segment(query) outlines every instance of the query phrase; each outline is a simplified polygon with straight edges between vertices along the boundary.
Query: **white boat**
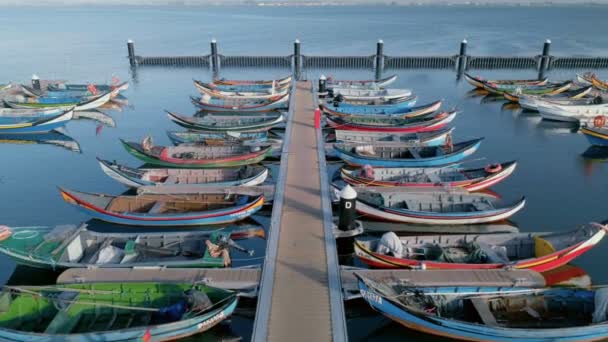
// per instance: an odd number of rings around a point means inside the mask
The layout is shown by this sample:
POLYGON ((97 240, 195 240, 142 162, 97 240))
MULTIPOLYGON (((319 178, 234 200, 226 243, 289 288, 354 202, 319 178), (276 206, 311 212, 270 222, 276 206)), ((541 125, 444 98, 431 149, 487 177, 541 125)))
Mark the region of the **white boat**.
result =
POLYGON ((524 95, 519 97, 519 104, 522 108, 533 111, 538 111, 538 106, 555 105, 562 105, 566 106, 585 105, 593 104, 596 98, 584 98, 580 99, 562 98, 552 98, 533 96, 528 96, 524 95))
POLYGON ((397 99, 407 97, 412 95, 412 91, 408 89, 367 89, 345 88, 333 88, 333 92, 334 96, 340 95, 346 100, 357 100, 368 101, 379 100, 388 101, 397 99))
POLYGON ((586 121, 597 116, 604 116, 608 115, 608 103, 604 103, 600 104, 580 105, 567 105, 547 104, 538 107, 538 110, 543 119, 559 121, 574 122, 586 121))

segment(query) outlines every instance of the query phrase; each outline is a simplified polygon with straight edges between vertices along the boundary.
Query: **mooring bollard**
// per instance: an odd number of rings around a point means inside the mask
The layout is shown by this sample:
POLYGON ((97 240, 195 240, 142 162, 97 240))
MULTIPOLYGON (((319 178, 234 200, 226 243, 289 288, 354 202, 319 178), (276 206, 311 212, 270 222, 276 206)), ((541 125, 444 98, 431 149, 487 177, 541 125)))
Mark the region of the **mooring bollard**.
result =
POLYGON ((33 77, 32 78, 31 81, 33 89, 37 90, 41 90, 41 85, 39 77, 35 74, 31 76, 33 77))
POLYGON ((319 108, 316 108, 314 112, 314 123, 315 129, 320 129, 321 127, 321 113, 319 108))
POLYGON ((211 52, 211 67, 215 78, 219 72, 219 58, 216 39, 212 39, 210 44, 211 52))
POLYGON ((321 75, 318 82, 318 93, 319 97, 324 98, 327 94, 327 86, 326 88, 327 83, 327 79, 325 75, 321 75))
POLYGON ((128 56, 131 67, 135 67, 137 63, 135 55, 134 44, 134 43, 130 38, 127 42, 128 54, 128 56))
POLYGON ((375 78, 377 79, 381 79, 383 71, 384 71, 384 58, 383 47, 384 45, 383 40, 379 39, 377 43, 376 55, 375 59, 376 63, 375 78))
POLYGON ((545 73, 547 70, 549 66, 550 56, 550 52, 551 40, 547 39, 544 44, 543 47, 540 64, 539 70, 538 79, 542 79, 545 77, 545 73))
POLYGON ((458 61, 458 68, 457 68, 459 77, 466 70, 467 64, 467 48, 468 42, 465 38, 461 43, 460 45, 460 49, 457 61, 458 61))
POLYGON ((298 38, 294 42, 294 51, 293 58, 294 72, 296 80, 299 80, 301 75, 301 44, 298 38))
POLYGON ((346 185, 340 192, 339 213, 338 229, 345 231, 352 230, 356 228, 356 203, 357 193, 350 185, 346 185))

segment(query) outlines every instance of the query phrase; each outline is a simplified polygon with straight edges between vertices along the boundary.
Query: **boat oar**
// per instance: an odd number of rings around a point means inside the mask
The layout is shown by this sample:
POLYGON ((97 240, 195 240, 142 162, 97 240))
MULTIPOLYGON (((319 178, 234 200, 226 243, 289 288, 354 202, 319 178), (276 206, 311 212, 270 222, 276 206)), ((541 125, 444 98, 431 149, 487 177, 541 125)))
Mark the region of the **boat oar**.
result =
POLYGON ((260 227, 251 227, 253 228, 238 229, 230 233, 230 238, 234 240, 240 239, 244 239, 254 237, 258 237, 264 239, 266 237, 264 229, 260 227))
POLYGON ((231 239, 229 239, 228 242, 228 247, 230 247, 240 251, 246 253, 250 256, 253 256, 254 254, 254 250, 249 250, 241 246, 231 239))

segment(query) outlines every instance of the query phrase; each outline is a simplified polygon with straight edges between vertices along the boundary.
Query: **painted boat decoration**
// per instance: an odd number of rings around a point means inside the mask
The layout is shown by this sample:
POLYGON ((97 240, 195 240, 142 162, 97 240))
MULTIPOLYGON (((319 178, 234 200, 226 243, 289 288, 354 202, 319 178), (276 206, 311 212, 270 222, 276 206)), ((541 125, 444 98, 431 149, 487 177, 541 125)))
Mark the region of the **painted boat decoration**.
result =
POLYGON ((110 101, 112 95, 112 91, 88 98, 43 98, 45 97, 22 99, 24 100, 15 99, 15 101, 5 99, 4 102, 7 107, 18 109, 50 109, 54 108, 59 109, 64 109, 75 108, 76 111, 83 111, 97 108, 110 101))
POLYGON ((188 117, 167 111, 169 119, 181 126, 189 130, 208 131, 266 131, 283 122, 284 118, 283 114, 271 114, 260 116, 247 116, 243 115, 239 116, 218 116, 208 115, 204 117, 188 117))
POLYGON ((252 147, 237 145, 206 146, 196 145, 164 146, 148 146, 152 143, 142 145, 138 143, 121 140, 124 148, 131 154, 137 158, 149 164, 168 167, 197 168, 211 168, 234 167, 259 163, 272 153, 272 146, 252 147))
POLYGON ((599 224, 591 224, 572 231, 552 233, 518 233, 504 234, 408 236, 398 237, 393 233, 387 233, 381 238, 359 239, 354 241, 355 255, 368 266, 376 268, 391 268, 460 269, 528 269, 540 272, 549 271, 567 264, 596 246, 606 234, 606 227, 599 224))
POLYGON ((547 288, 540 290, 533 290, 528 293, 502 295, 474 294, 459 294, 439 296, 420 295, 403 285, 389 286, 376 282, 358 275, 360 291, 363 297, 373 308, 394 321, 414 330, 448 338, 471 341, 493 341, 567 342, 600 341, 608 338, 608 325, 604 311, 608 290, 605 286, 592 289, 576 288, 547 288))
POLYGON ((418 146, 441 146, 445 144, 448 135, 452 134, 454 128, 452 127, 429 132, 411 133, 395 133, 373 132, 362 132, 338 129, 335 130, 335 141, 341 143, 365 143, 369 144, 382 143, 397 143, 409 145, 414 144, 418 146))
POLYGON ((156 168, 144 168, 137 169, 128 167, 117 163, 104 160, 98 158, 101 168, 106 175, 119 182, 127 186, 136 188, 142 186, 161 186, 165 185, 190 187, 195 186, 254 186, 263 183, 268 177, 268 169, 262 166, 245 166, 238 168, 208 169, 178 169, 156 168))
POLYGON ((547 104, 537 106, 538 110, 543 119, 558 121, 572 122, 587 121, 592 120, 597 117, 603 117, 608 115, 608 103, 581 105, 561 105, 553 103, 547 103, 547 104))
POLYGON ((436 131, 443 128, 455 118, 457 114, 456 110, 449 112, 442 112, 432 116, 430 115, 421 117, 417 117, 409 119, 380 119, 373 117, 339 117, 327 116, 326 121, 329 126, 336 129, 344 130, 368 132, 399 133, 416 133, 436 131))
POLYGON ((219 98, 241 98, 258 100, 261 99, 267 99, 286 94, 290 91, 289 84, 288 84, 281 88, 272 88, 264 89, 261 91, 253 91, 249 92, 245 91, 224 91, 216 85, 212 83, 205 83, 200 81, 194 80, 194 84, 201 94, 219 98))
POLYGON ((369 165, 375 167, 428 167, 444 165, 458 162, 474 153, 480 146, 483 138, 478 138, 453 144, 451 148, 447 149, 443 146, 411 147, 396 146, 392 144, 388 145, 363 145, 341 144, 334 144, 334 149, 337 156, 348 164, 355 165, 369 165))
POLYGON ((238 298, 235 292, 187 282, 161 284, 154 282, 101 283, 92 283, 39 286, 17 286, 5 287, 0 295, 6 302, 6 308, 0 314, 0 341, 105 341, 109 342, 136 341, 165 341, 179 339, 206 331, 230 317, 237 306, 238 298))
POLYGON ((598 127, 584 126, 580 128, 580 132, 586 137, 591 145, 598 146, 608 146, 608 129, 604 127, 598 127))
POLYGON ((0 134, 12 134, 35 133, 45 133, 62 127, 73 118, 74 113, 74 109, 70 109, 56 115, 26 116, 19 116, 15 117, 5 116, 0 117, 0 134))
POLYGON ((247 142, 258 143, 262 143, 268 141, 268 131, 240 132, 229 131, 223 132, 211 131, 207 132, 185 131, 167 131, 167 135, 174 145, 177 145, 187 143, 207 143, 211 142, 226 143, 243 144, 247 142))
POLYGON ((213 82, 218 85, 260 85, 267 86, 278 85, 282 85, 291 83, 292 79, 292 75, 290 75, 274 80, 240 80, 218 79, 214 79, 213 82))
POLYGON ((486 194, 426 190, 427 192, 398 190, 377 192, 372 188, 359 188, 356 207, 357 212, 369 219, 374 219, 392 222, 434 225, 478 224, 496 222, 507 219, 522 209, 525 204, 525 197, 513 203, 498 207, 488 199, 486 194))
POLYGON ((572 81, 565 81, 567 82, 552 84, 542 85, 529 85, 525 86, 519 85, 504 85, 492 83, 487 83, 487 82, 483 84, 484 89, 489 92, 494 94, 503 95, 506 93, 525 94, 540 95, 553 95, 565 92, 572 86, 572 81))
POLYGON ((340 88, 382 88, 387 86, 393 83, 397 80, 397 75, 391 75, 385 78, 370 80, 339 80, 335 79, 331 76, 326 79, 326 87, 329 88, 337 87, 340 88))
POLYGON ((0 133, 0 144, 17 144, 21 145, 28 144, 41 144, 61 147, 74 152, 80 153, 81 149, 79 143, 71 137, 63 133, 56 130, 51 130, 51 131, 43 133, 6 134, 0 133))
POLYGON ((191 98, 194 105, 203 110, 210 111, 241 111, 245 112, 256 111, 269 111, 274 110, 287 109, 289 102, 289 94, 281 95, 269 99, 259 100, 233 99, 225 99, 205 97, 191 98))
POLYGON ((4 235, 10 235, 0 241, 0 253, 5 254, 20 264, 44 269, 61 270, 72 268, 105 268, 161 267, 174 268, 179 267, 220 268, 229 266, 221 256, 212 256, 206 244, 207 240, 217 245, 225 241, 228 247, 233 246, 238 250, 245 252, 246 250, 234 242, 234 240, 265 236, 263 227, 253 225, 231 226, 213 231, 153 232, 111 233, 90 231, 84 223, 80 226, 34 227, 4 227, 4 235))
POLYGON ((343 88, 333 87, 330 93, 334 96, 340 96, 344 99, 347 100, 370 101, 375 100, 388 101, 393 99, 397 99, 412 96, 412 91, 408 89, 365 89, 347 88, 343 88))
POLYGON ((578 82, 583 83, 581 84, 591 85, 597 89, 603 91, 604 91, 608 90, 608 82, 599 79, 595 73, 591 72, 586 72, 588 73, 581 74, 577 74, 577 78, 578 82))
POLYGON ((539 79, 517 80, 486 80, 478 76, 473 76, 467 73, 464 73, 464 77, 467 82, 476 88, 484 88, 484 83, 490 83, 500 85, 511 85, 534 86, 545 86, 548 82, 548 78, 539 79))
POLYGON ((259 210, 264 203, 264 196, 251 197, 246 195, 206 194, 180 195, 168 195, 148 194, 132 196, 114 196, 101 194, 87 193, 60 189, 61 195, 66 202, 76 206, 84 212, 99 220, 117 224, 140 226, 192 226, 225 224, 245 219, 259 210))
POLYGON ((322 105, 318 106, 326 113, 333 116, 348 116, 371 115, 384 115, 393 117, 410 118, 426 115, 438 111, 442 104, 443 101, 439 100, 431 103, 419 106, 407 108, 396 108, 388 106, 358 106, 348 105, 343 107, 341 105, 337 107, 332 104, 322 105))
POLYGON ((501 182, 513 173, 516 167, 516 161, 509 161, 511 162, 500 163, 489 165, 483 168, 467 169, 453 167, 441 168, 393 168, 373 167, 368 165, 358 168, 350 168, 344 167, 340 169, 341 178, 346 182, 352 185, 359 186, 407 187, 442 188, 451 188, 458 187, 463 188, 469 191, 479 191, 490 187, 501 182))
MULTIPOLYGON (((532 95, 509 93, 508 92, 503 94, 504 98, 511 102, 520 103, 524 109, 525 102, 531 102, 535 100, 541 101, 562 102, 570 101, 581 100, 592 101, 594 98, 586 98, 593 88, 592 86, 588 86, 573 90, 569 90, 558 94, 552 95, 532 95)), ((527 108, 529 109, 536 110, 533 108, 527 108)))

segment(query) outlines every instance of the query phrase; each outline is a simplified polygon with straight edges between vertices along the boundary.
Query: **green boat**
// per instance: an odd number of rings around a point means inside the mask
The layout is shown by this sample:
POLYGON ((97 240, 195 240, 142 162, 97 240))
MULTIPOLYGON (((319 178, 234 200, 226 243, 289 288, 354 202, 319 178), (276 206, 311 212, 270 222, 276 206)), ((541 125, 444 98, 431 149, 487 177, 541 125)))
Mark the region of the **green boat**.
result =
POLYGON ((483 88, 490 93, 501 95, 507 93, 534 95, 555 95, 567 91, 572 85, 572 81, 567 81, 562 83, 555 83, 544 85, 532 85, 510 84, 496 84, 485 82, 483 84, 483 88))
POLYGON ((199 231, 163 232, 105 233, 88 230, 87 224, 79 226, 74 225, 51 227, 18 227, 4 228, 3 234, 10 235, 0 242, 0 253, 7 255, 20 264, 40 268, 59 270, 71 268, 101 267, 125 268, 155 266, 172 268, 183 267, 218 268, 228 266, 222 256, 212 256, 207 245, 207 241, 219 245, 224 245, 227 251, 233 248, 245 252, 249 252, 235 243, 234 240, 256 237, 264 237, 264 231, 262 227, 251 225, 230 226, 222 229, 199 231))
POLYGON ((272 153, 272 146, 252 146, 252 147, 240 145, 218 145, 182 144, 178 146, 153 146, 144 139, 144 143, 129 142, 121 140, 124 147, 128 152, 137 158, 149 164, 170 167, 193 168, 212 168, 235 167, 259 163, 272 153))
POLYGON ((129 282, 125 283, 98 283, 43 286, 5 286, 0 293, 0 340, 5 341, 162 341, 178 339, 205 331, 226 319, 234 312, 238 299, 234 292, 202 285, 195 285, 184 283, 156 283, 129 282))

